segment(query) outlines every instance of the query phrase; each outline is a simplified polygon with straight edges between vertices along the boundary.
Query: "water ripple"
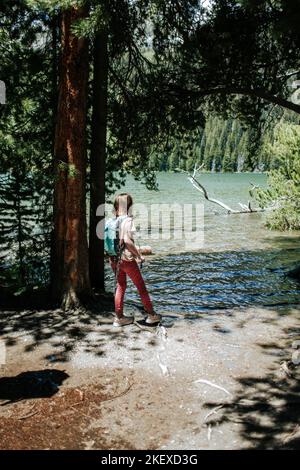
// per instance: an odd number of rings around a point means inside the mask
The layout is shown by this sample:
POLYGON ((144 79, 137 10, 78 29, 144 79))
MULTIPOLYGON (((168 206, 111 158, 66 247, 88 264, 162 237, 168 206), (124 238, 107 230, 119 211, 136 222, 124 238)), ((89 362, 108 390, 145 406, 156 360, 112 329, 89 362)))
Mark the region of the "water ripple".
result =
MULTIPOLYGON (((197 253, 186 253, 175 255, 164 256, 147 261, 143 269, 143 274, 156 307, 159 311, 190 312, 200 312, 205 310, 249 306, 288 304, 295 304, 300 303, 300 284, 285 275, 286 269, 281 265, 285 252, 279 250, 275 253, 266 251, 253 252, 249 251, 243 252, 197 253)), ((129 282, 127 295, 127 299, 139 302, 138 294, 129 282)), ((294 258, 298 258, 298 251, 294 250, 294 258)), ((289 260, 293 259, 291 251, 289 249, 289 260)), ((107 278, 111 280, 110 272, 107 278)))

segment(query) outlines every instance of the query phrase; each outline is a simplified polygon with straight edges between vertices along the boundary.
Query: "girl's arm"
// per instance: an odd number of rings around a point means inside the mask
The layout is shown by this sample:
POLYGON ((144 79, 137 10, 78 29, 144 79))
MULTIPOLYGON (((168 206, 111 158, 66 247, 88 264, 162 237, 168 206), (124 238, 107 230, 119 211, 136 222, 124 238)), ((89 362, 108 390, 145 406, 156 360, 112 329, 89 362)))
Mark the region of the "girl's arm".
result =
POLYGON ((139 261, 144 261, 144 258, 143 258, 135 245, 135 244, 129 237, 125 237, 124 240, 126 247, 130 252, 133 256, 133 257, 139 261))

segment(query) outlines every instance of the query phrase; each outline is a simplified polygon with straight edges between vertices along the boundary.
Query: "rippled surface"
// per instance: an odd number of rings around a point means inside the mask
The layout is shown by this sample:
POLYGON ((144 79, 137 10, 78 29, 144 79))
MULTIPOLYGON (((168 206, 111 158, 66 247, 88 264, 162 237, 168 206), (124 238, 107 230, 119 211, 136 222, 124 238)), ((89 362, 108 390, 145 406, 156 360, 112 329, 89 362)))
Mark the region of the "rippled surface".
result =
MULTIPOLYGON (((199 312, 206 310, 241 306, 295 304, 300 302, 300 284, 285 276, 286 271, 300 260, 299 248, 300 244, 299 233, 284 234, 267 230, 264 226, 264 214, 238 215, 228 215, 220 208, 211 204, 205 204, 204 223, 204 232, 205 242, 201 249, 185 251, 183 245, 176 240, 144 240, 145 233, 141 232, 141 243, 151 244, 155 252, 155 256, 148 258, 143 268, 143 273, 157 309, 164 311, 187 312, 199 312)), ((132 193, 136 202, 144 202, 148 204, 160 202, 168 203, 181 202, 186 203, 202 201, 201 196, 192 187, 184 174, 162 174, 157 177, 162 191, 152 193, 130 178, 124 189, 132 193)), ((201 176, 201 180, 212 195, 237 208, 238 202, 247 203, 249 182, 264 185, 266 181, 265 175, 241 174, 228 175, 206 174, 201 176)), ((129 283, 127 299, 137 301, 138 297, 134 289, 129 283)), ((108 269, 108 283, 112 287, 113 279, 108 269)))

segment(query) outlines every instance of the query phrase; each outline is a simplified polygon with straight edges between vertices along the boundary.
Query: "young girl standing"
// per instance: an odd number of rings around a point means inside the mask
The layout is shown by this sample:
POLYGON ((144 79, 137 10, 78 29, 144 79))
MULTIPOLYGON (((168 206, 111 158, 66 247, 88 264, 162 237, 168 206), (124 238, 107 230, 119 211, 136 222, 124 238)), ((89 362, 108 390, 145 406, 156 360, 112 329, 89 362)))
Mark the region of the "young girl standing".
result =
POLYGON ((116 316, 114 322, 114 326, 124 326, 132 323, 134 319, 123 315, 124 298, 127 284, 127 275, 132 280, 138 290, 140 296, 147 316, 146 321, 147 324, 155 324, 160 322, 162 317, 154 312, 153 306, 139 268, 138 263, 142 263, 144 259, 141 255, 134 242, 134 235, 135 229, 132 215, 131 214, 133 202, 132 197, 127 193, 123 193, 116 196, 114 203, 114 211, 116 217, 123 217, 120 220, 119 239, 120 243, 120 258, 110 256, 110 262, 116 277, 115 306, 115 312, 116 316))

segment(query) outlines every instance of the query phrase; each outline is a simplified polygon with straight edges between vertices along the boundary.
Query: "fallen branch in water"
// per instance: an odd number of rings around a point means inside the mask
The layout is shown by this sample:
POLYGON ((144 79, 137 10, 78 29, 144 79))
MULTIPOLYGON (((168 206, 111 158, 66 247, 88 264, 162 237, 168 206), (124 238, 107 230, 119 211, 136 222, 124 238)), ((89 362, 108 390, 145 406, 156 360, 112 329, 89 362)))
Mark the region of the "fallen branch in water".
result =
POLYGON ((191 183, 195 189, 202 193, 205 199, 210 202, 214 203, 218 205, 224 209, 230 214, 252 213, 261 212, 265 210, 261 208, 252 208, 250 200, 247 205, 245 204, 239 203, 241 210, 237 210, 233 209, 229 206, 223 202, 209 196, 207 191, 205 187, 196 179, 196 173, 202 168, 194 166, 193 174, 189 174, 188 178, 191 183))

